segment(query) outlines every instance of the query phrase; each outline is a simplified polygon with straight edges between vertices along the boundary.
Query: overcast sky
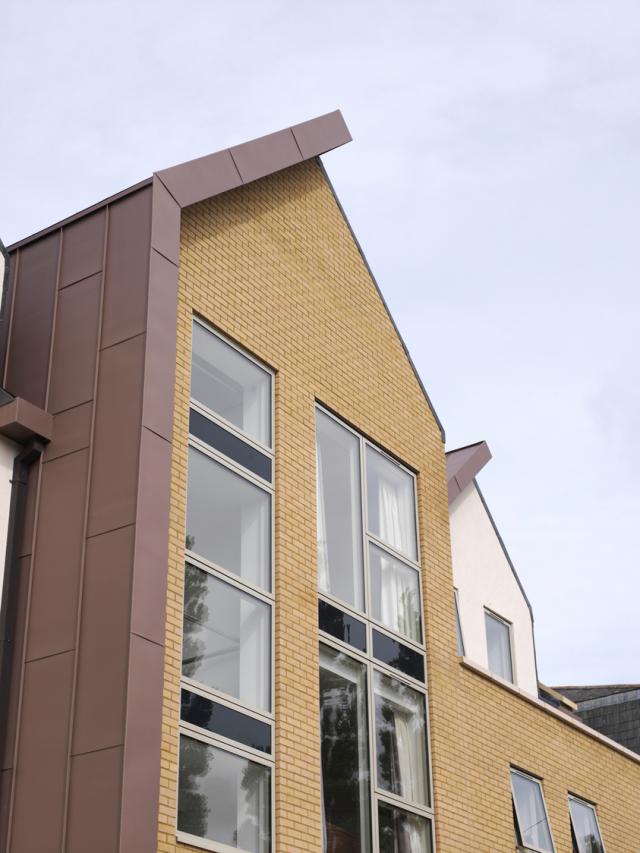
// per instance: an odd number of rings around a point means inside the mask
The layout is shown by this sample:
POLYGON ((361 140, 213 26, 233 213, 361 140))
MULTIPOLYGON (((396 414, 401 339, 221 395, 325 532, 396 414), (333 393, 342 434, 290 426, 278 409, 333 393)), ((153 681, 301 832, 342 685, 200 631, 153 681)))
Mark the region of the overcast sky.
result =
POLYGON ((153 171, 340 108, 355 140, 323 160, 447 431, 448 449, 486 438, 495 457, 479 477, 481 486, 534 608, 540 676, 548 684, 640 682, 640 385, 638 347, 640 316, 640 6, 636 0, 422 0, 418 2, 216 2, 212 0, 94 0, 47 2, 4 0, 1 30, 2 105, 0 235, 7 244, 148 176, 153 171))

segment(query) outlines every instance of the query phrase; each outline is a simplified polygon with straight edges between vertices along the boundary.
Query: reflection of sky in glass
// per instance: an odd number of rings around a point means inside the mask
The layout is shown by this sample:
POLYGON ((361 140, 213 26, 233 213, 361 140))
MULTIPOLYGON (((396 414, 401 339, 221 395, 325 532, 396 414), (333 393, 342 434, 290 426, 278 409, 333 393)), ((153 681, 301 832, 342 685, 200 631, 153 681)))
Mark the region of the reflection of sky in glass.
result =
POLYGON ((267 853, 269 848, 270 782, 270 768, 182 735, 181 740, 181 760, 178 828, 182 831, 255 853, 267 853))

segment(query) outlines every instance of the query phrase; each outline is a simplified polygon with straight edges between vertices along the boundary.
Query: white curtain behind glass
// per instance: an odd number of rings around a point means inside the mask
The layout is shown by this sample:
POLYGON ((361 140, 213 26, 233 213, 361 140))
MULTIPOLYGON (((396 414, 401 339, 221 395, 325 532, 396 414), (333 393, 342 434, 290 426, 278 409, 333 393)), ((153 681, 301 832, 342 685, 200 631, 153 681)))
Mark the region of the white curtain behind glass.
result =
POLYGON ((413 512, 411 496, 406 489, 399 488, 400 484, 387 482, 381 479, 379 485, 380 538, 386 543, 404 553, 411 553, 410 542, 411 544, 412 530, 411 519, 413 512))
POLYGON ((527 778, 517 773, 512 773, 513 787, 516 800, 516 810, 523 845, 533 847, 539 850, 553 852, 553 848, 541 791, 538 782, 527 778))
POLYGON ((319 439, 317 445, 317 462, 316 466, 317 486, 317 532, 318 554, 318 584, 320 592, 331 593, 331 587, 329 569, 329 563, 325 506, 325 499, 323 465, 323 454, 319 439))
MULTIPOLYGON (((374 603, 374 616, 392 630, 417 642, 421 640, 420 631, 418 579, 416 571, 390 556, 385 554, 382 550, 371 546, 370 550, 372 575, 379 566, 380 576, 380 610, 377 614, 377 603, 374 603)), ((376 585, 374 580, 374 590, 376 585)))

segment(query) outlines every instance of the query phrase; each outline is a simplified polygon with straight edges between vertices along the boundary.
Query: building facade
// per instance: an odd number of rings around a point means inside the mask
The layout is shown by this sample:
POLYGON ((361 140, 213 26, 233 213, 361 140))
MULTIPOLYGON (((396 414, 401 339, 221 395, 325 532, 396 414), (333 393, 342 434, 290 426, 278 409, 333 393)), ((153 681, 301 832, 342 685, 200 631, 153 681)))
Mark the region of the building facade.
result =
POLYGON ((531 670, 516 685, 458 651, 444 433, 318 157, 351 139, 339 112, 156 174, 151 179, 12 247, 5 309, 4 388, 51 423, 43 453, 31 464, 22 530, 8 566, 15 592, 7 606, 13 621, 0 798, 0 837, 7 853, 142 853, 196 850, 295 853, 416 853, 528 849, 583 852, 596 819, 607 851, 640 849, 640 759, 530 693, 531 670))

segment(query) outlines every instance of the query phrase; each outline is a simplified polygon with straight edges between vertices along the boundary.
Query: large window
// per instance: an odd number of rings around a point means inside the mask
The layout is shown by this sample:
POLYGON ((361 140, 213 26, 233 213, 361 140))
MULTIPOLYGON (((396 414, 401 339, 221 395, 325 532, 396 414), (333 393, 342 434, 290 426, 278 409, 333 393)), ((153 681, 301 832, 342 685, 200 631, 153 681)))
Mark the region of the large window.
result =
POLYGON ((323 850, 332 853, 431 853, 433 817, 430 782, 420 568, 418 554, 414 475, 330 414, 317 410, 318 563, 320 646, 320 706, 322 749, 323 850))
POLYGON ((569 801, 574 853, 604 853, 604 847, 597 818, 596 811, 594 806, 574 796, 570 796, 569 801))
POLYGON ((518 844, 523 848, 538 853, 555 853, 541 785, 540 781, 517 770, 511 770, 511 779, 514 809, 515 825, 518 844))
POLYGON ((372 619, 382 627, 419 645, 422 640, 420 613, 422 613, 416 523, 415 478, 409 471, 329 414, 318 408, 317 415, 317 488, 318 580, 320 593, 372 619))
POLYGON ((233 849, 243 853, 270 853, 272 844, 273 700, 272 413, 272 373, 200 322, 194 321, 187 501, 178 812, 178 833, 180 840, 225 853, 233 849))

